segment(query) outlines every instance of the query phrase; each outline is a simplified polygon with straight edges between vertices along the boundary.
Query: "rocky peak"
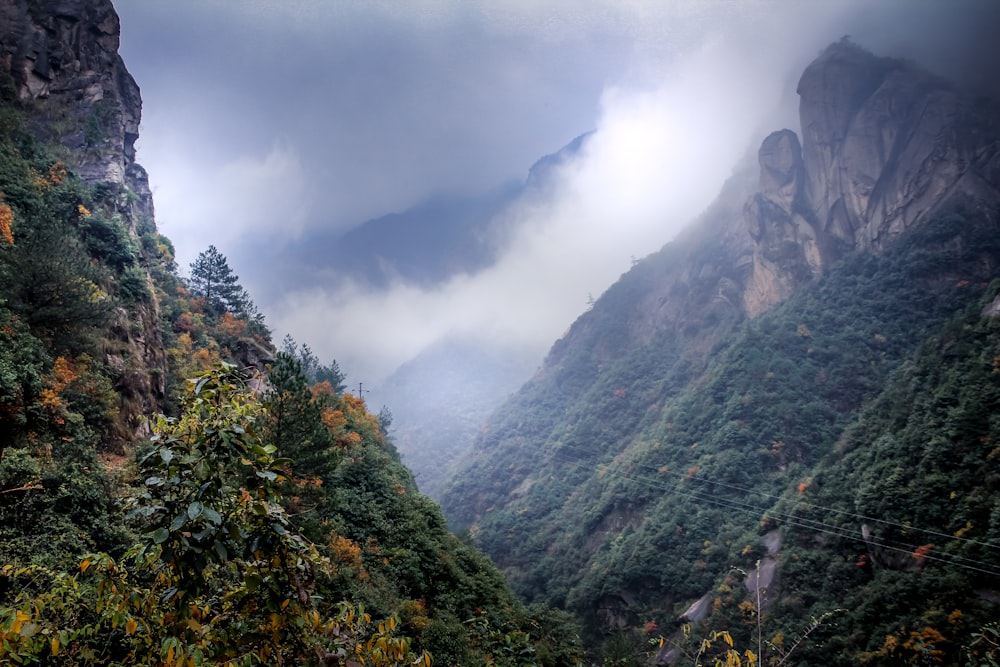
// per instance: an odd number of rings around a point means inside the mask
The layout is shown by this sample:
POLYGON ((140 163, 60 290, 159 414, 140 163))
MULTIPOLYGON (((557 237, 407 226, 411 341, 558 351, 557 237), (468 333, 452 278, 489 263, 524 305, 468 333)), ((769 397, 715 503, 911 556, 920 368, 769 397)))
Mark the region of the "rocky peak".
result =
MULTIPOLYGON (((45 143, 62 145, 63 161, 86 182, 101 185, 101 203, 107 213, 118 217, 133 234, 155 230, 152 197, 145 170, 135 162, 135 148, 141 113, 140 90, 119 55, 120 20, 109 0, 0 0, 0 101, 19 104, 31 130, 45 143)), ((124 430, 136 427, 138 414, 154 412, 162 407, 167 360, 159 327, 158 305, 155 297, 148 303, 138 304, 130 310, 121 309, 105 339, 106 365, 120 371, 122 403, 120 417, 124 430)))
POLYGON ((73 157, 72 167, 85 181, 127 185, 140 192, 145 186, 145 172, 134 163, 141 109, 139 88, 118 54, 120 28, 119 19, 110 0, 0 0, 0 71, 9 77, 7 85, 20 100, 33 104, 36 129, 40 134, 65 146, 73 157))
POLYGON ((767 136, 760 149, 760 191, 750 199, 743 214, 754 245, 754 270, 745 290, 745 309, 751 317, 786 298, 796 286, 818 274, 843 252, 857 249, 878 253, 885 251, 906 231, 948 212, 980 211, 996 222, 1000 201, 1000 137, 996 108, 967 100, 952 87, 911 63, 877 56, 843 40, 830 46, 804 71, 798 86, 803 143, 788 129, 767 136))

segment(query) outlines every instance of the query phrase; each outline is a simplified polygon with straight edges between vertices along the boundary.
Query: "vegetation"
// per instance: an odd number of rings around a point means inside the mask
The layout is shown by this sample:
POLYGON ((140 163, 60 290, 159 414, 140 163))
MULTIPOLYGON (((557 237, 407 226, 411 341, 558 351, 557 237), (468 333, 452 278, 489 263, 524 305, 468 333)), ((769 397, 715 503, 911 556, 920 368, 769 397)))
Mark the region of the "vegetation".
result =
POLYGON ((487 558, 449 533, 438 508, 419 493, 386 435, 387 428, 357 397, 345 392, 345 379, 335 361, 325 366, 290 338, 277 354, 263 320, 218 249, 210 248, 193 264, 191 281, 179 278, 171 246, 115 186, 83 184, 24 129, 22 110, 6 107, 0 149, 0 480, 0 664, 95 665, 162 664, 576 665, 582 655, 570 617, 544 608, 525 609, 487 558))
POLYGON ((681 641, 677 628, 684 613, 696 613, 695 638, 727 631, 738 646, 750 647, 758 624, 778 649, 802 631, 802 620, 842 609, 796 649, 795 664, 959 663, 963 646, 996 612, 978 592, 998 586, 995 486, 998 320, 980 314, 1000 289, 972 278, 982 257, 1000 258, 988 221, 951 215, 912 234, 887 256, 853 255, 771 312, 751 322, 704 322, 700 333, 663 330, 647 342, 601 355, 600 340, 628 340, 622 325, 638 277, 626 277, 584 316, 596 344, 555 347, 545 370, 489 422, 474 464, 457 478, 444 501, 446 510, 502 568, 520 596, 572 610, 584 624, 586 641, 612 665, 650 659, 648 626, 667 639, 660 658, 681 641), (779 573, 760 603, 746 587, 747 576, 762 559, 772 563, 779 573), (691 353, 691 335, 717 341, 708 358, 691 353), (687 612, 699 600, 702 612, 687 612))

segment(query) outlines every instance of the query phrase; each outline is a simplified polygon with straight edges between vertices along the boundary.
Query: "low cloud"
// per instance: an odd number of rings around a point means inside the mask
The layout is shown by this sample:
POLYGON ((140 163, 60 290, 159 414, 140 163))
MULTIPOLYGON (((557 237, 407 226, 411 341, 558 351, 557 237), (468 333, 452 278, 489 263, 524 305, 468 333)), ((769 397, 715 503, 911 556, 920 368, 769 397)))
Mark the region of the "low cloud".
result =
POLYGON ((139 158, 150 171, 161 229, 175 241, 182 266, 211 242, 229 255, 249 290, 269 282, 267 243, 316 230, 344 230, 369 218, 406 208, 436 193, 479 193, 519 175, 534 160, 589 129, 598 129, 584 151, 558 175, 552 198, 508 210, 515 232, 498 263, 477 275, 458 275, 433 290, 401 284, 375 292, 342 280, 282 294, 280 301, 261 304, 278 335, 289 332, 328 359, 336 357, 352 377, 372 382, 441 337, 456 333, 523 342, 543 352, 597 296, 638 258, 656 250, 708 205, 736 162, 771 130, 797 126, 795 84, 801 71, 826 45, 846 35, 878 53, 927 58, 942 73, 996 88, 997 46, 990 33, 1000 16, 1000 3, 977 0, 901 0, 792 3, 772 0, 697 0, 655 3, 638 0, 557 0, 541 3, 438 0, 251 3, 191 0, 167 3, 122 1, 124 57, 143 88, 146 110, 139 158))
MULTIPOLYGON (((170 213, 158 216, 158 225, 168 236, 186 238, 198 237, 211 230, 210 240, 205 243, 224 248, 239 244, 247 235, 264 242, 278 242, 295 237, 303 231, 311 204, 306 169, 295 150, 285 144, 277 144, 264 154, 242 156, 214 167, 202 164, 199 170, 189 169, 186 160, 158 166, 166 173, 155 193, 156 207, 170 213)), ((185 267, 204 247, 179 247, 178 263, 185 267)))
POLYGON ((457 275, 444 285, 426 290, 402 283, 383 291, 366 290, 348 281, 336 287, 317 287, 287 296, 272 312, 274 326, 310 343, 325 358, 335 357, 351 375, 373 382, 444 336, 456 335, 533 348, 538 356, 586 309, 589 297, 598 297, 633 261, 659 248, 709 204, 739 158, 747 152, 748 140, 773 113, 771 100, 780 99, 781 82, 764 82, 720 40, 709 42, 674 67, 657 85, 638 88, 611 87, 604 93, 597 129, 576 157, 559 168, 550 196, 516 203, 505 213, 516 232, 496 265, 474 275, 457 275), (762 104, 746 103, 755 96, 768 101, 762 104), (734 118, 731 110, 737 105, 743 110, 734 118))

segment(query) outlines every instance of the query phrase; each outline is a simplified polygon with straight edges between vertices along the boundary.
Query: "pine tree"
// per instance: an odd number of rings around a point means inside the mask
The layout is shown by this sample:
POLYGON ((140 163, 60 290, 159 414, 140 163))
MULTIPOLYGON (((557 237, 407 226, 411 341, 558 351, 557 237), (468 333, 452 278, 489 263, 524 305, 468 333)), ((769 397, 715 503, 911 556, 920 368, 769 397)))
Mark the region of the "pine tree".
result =
POLYGON ((210 245, 207 250, 203 251, 190 266, 191 273, 189 281, 189 288, 193 294, 205 298, 209 306, 219 313, 228 312, 241 315, 245 308, 246 291, 238 284, 238 278, 229 266, 226 257, 216 249, 215 245, 210 245))

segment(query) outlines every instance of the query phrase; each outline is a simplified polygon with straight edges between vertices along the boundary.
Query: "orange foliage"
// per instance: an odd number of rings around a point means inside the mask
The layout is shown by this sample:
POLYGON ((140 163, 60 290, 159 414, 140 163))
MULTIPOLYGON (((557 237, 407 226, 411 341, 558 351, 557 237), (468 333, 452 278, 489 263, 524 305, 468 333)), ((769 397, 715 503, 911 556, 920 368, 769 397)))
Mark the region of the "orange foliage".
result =
POLYGON ((60 393, 68 384, 77 379, 77 375, 74 369, 73 363, 63 357, 58 357, 53 364, 53 368, 52 375, 55 380, 53 384, 53 389, 60 393))
POLYGON ((331 555, 333 560, 341 564, 360 570, 363 566, 361 558, 361 547, 357 542, 338 535, 333 535, 330 540, 331 555))
POLYGON ((67 169, 62 162, 57 162, 50 167, 48 178, 49 182, 54 185, 58 185, 62 184, 66 177, 67 173, 67 169))
POLYGON ((692 466, 688 469, 687 474, 688 478, 690 478, 694 476, 700 469, 700 467, 696 465, 692 466))
POLYGON ((802 482, 798 484, 797 491, 798 495, 802 496, 809 487, 809 482, 802 482))
POLYGON ((90 210, 86 208, 83 204, 78 204, 77 209, 80 216, 84 218, 89 218, 92 214, 90 210))
POLYGON ((912 651, 925 660, 928 658, 935 662, 942 662, 945 652, 936 647, 948 640, 938 631, 928 626, 919 632, 911 632, 910 636, 902 647, 912 651))
POLYGON ((333 432, 338 432, 346 426, 346 419, 342 411, 331 408, 325 408, 321 414, 321 419, 324 425, 333 432))
POLYGON ((338 442, 346 447, 355 446, 360 445, 362 440, 361 436, 356 432, 349 432, 338 442))
POLYGON ((226 311, 219 321, 218 328, 221 334, 233 338, 239 338, 244 337, 247 333, 247 323, 243 320, 236 317, 232 314, 226 311))
POLYGON ((922 567, 925 565, 929 555, 934 546, 933 544, 926 544, 921 546, 917 547, 911 555, 915 559, 916 559, 919 566, 922 567))
POLYGON ((218 355, 205 348, 201 348, 194 352, 191 359, 196 363, 201 370, 208 370, 221 361, 218 355))
POLYGON ((191 314, 184 312, 186 313, 181 313, 173 324, 173 328, 177 331, 187 333, 192 331, 194 327, 191 314))
POLYGON ((331 384, 327 381, 322 381, 314 384, 309 388, 314 398, 318 398, 321 396, 333 396, 335 393, 331 384))
POLYGON ((2 193, 0 193, 0 237, 7 245, 13 245, 14 241, 12 232, 13 216, 13 211, 8 205, 2 202, 2 193))

